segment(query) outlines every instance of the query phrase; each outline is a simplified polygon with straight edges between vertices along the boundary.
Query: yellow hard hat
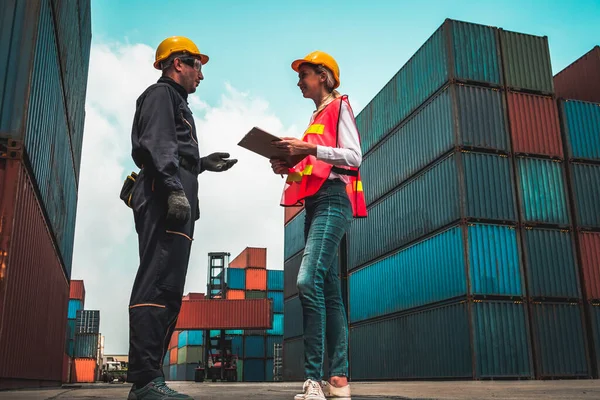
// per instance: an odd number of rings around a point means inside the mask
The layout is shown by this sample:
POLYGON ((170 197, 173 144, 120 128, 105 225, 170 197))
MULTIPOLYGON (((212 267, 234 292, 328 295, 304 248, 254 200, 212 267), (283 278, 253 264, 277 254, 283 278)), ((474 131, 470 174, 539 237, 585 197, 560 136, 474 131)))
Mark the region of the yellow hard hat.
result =
POLYGON ((197 46, 188 38, 180 36, 174 36, 167 38, 160 43, 156 51, 154 66, 155 68, 160 70, 160 63, 169 58, 172 54, 177 53, 184 52, 191 55, 199 57, 202 64, 206 64, 210 58, 207 55, 201 54, 197 46))
POLYGON ((340 81, 339 77, 340 73, 338 64, 332 56, 324 52, 320 51, 314 51, 305 56, 303 59, 299 59, 294 61, 291 66, 294 71, 299 72, 300 65, 304 63, 309 63, 318 65, 322 65, 328 68, 333 72, 334 78, 336 82, 334 89, 340 85, 340 81))

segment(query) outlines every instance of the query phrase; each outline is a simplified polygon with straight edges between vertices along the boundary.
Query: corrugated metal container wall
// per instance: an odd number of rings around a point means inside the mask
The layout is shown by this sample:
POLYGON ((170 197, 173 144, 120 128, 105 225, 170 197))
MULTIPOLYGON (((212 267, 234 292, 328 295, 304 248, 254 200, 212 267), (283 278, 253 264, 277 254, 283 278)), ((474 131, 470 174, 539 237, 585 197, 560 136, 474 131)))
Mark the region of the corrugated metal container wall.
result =
POLYGON ((530 90, 550 94, 554 92, 552 73, 548 42, 548 38, 508 31, 500 29, 500 40, 502 52, 503 67, 505 80, 505 85, 510 88, 521 90, 530 90))
POLYGON ((581 306, 577 304, 553 303, 534 303, 532 307, 533 321, 533 338, 536 349, 536 358, 538 375, 543 378, 554 377, 579 376, 583 377, 589 375, 589 370, 587 358, 587 352, 584 335, 581 306))
POLYGON ((245 295, 246 292, 243 290, 227 290, 226 298, 230 300, 242 300, 246 298, 245 295))
POLYGON ((243 269, 229 268, 227 270, 227 285, 229 289, 233 289, 244 290, 246 285, 246 273, 243 269))
POLYGON ((559 102, 563 120, 563 129, 565 136, 567 152, 570 158, 585 160, 600 160, 600 104, 568 100, 559 102))
POLYGON ((66 322, 69 287, 39 203, 36 198, 32 183, 23 165, 19 161, 0 159, 0 219, 3 223, 0 233, 0 263, 4 268, 2 285, 0 285, 0 305, 2 334, 0 338, 0 387, 10 383, 11 376, 34 381, 33 385, 38 385, 40 381, 51 381, 59 384, 62 379, 62 363, 66 333, 66 322), (31 251, 31 243, 35 243, 35 251, 31 251))
MULTIPOLYGON (((304 370, 304 349, 303 338, 292 340, 287 340, 283 342, 283 381, 304 381, 305 377, 304 370)), ((325 362, 323 366, 328 366, 325 362)))
POLYGON ((41 197, 46 212, 49 218, 51 227, 58 244, 64 263, 66 276, 70 278, 72 262, 75 221, 77 205, 77 186, 71 150, 61 77, 52 11, 49 0, 43 0, 41 4, 39 24, 39 32, 33 66, 25 139, 25 147, 41 197))
POLYGON ((245 270, 246 274, 246 290, 257 290, 266 291, 267 287, 267 273, 265 269, 249 268, 245 270))
POLYGON ((169 374, 170 378, 172 381, 177 380, 177 364, 171 364, 169 368, 169 374))
POLYGON ((83 306, 82 302, 80 300, 76 300, 70 299, 68 303, 68 311, 67 318, 70 319, 75 319, 78 311, 82 310, 83 306))
MULTIPOLYGON (((600 304, 592 304, 588 305, 591 317, 592 332, 594 347, 596 349, 600 349, 600 304)), ((596 350, 595 352, 597 365, 600 364, 600 351, 596 350)))
POLYGON ((0 120, 0 136, 22 140, 24 118, 26 103, 27 89, 30 80, 31 64, 38 25, 39 1, 33 0, 26 1, 20 0, 5 0, 3 4, 3 12, 0 16, 0 61, 0 120))
POLYGON ((600 46, 596 45, 593 49, 554 76, 554 83, 556 95, 558 98, 572 99, 594 102, 600 102, 600 46))
POLYGON ((237 369, 236 367, 237 373, 237 382, 241 382, 243 381, 243 377, 244 363, 243 359, 238 359, 237 364, 237 369))
POLYGON ((97 358, 98 354, 99 346, 99 341, 100 339, 99 334, 75 334, 75 344, 74 357, 79 358, 97 358))
POLYGON ((261 359, 247 359, 243 361, 245 365, 244 374, 244 382, 261 382, 265 381, 265 360, 261 359))
POLYGON ((350 316, 351 323, 469 294, 516 296, 522 296, 522 283, 516 232, 513 227, 490 225, 455 226, 454 227, 351 274, 349 280, 350 316), (465 255, 468 255, 468 264, 465 264, 465 255), (467 286, 467 275, 471 284, 467 286), (467 293, 467 287, 471 288, 471 293, 467 293), (373 287, 379 288, 373 292, 373 287))
POLYGON ((169 351, 169 362, 172 366, 173 365, 177 364, 178 358, 178 349, 176 346, 169 351))
POLYGON ((247 247, 233 260, 230 262, 229 267, 234 268, 266 268, 266 264, 267 248, 257 248, 247 247))
POLYGON ((573 192, 578 228, 584 227, 591 228, 600 227, 600 165, 596 165, 579 163, 572 163, 570 166, 572 177, 573 192))
POLYGON ((267 270, 267 289, 270 291, 284 291, 284 270, 267 270))
POLYGON ((170 349, 174 348, 178 346, 179 336, 180 332, 178 331, 174 331, 170 339, 168 347, 170 349))
POLYGON ((181 331, 180 333, 179 331, 178 342, 177 347, 180 348, 187 346, 188 336, 188 332, 190 331, 181 331))
MULTIPOLYGON (((381 321, 350 327, 349 339, 350 377, 354 380, 384 380, 388 379, 442 377, 453 378, 469 378, 473 376, 472 366, 468 311, 467 302, 422 311, 381 321)), ((288 359, 286 343, 284 341, 284 361, 288 359)), ((297 354, 294 354, 295 358, 304 359, 297 354)), ((284 372, 289 368, 284 362, 284 372)), ((292 358, 294 365, 299 361, 292 358)))
POLYGON ((273 358, 274 356, 274 348, 276 344, 282 344, 283 342, 283 336, 267 336, 266 339, 266 357, 269 358, 273 358))
POLYGON ((273 301, 273 312, 276 313, 283 313, 283 307, 284 301, 283 292, 282 292, 276 291, 278 292, 268 292, 268 298, 272 299, 273 301))
POLYGON ((284 207, 284 225, 285 225, 291 221, 295 216, 303 210, 303 206, 300 206, 296 207, 284 207))
POLYGON ((295 296, 285 301, 284 306, 284 339, 292 338, 303 335, 303 314, 301 302, 299 297, 295 296))
POLYGON ((569 225, 569 219, 564 180, 563 162, 541 159, 521 157, 517 159, 517 164, 520 186, 521 210, 523 221, 527 223, 542 223, 564 225, 569 225))
POLYGON ((573 243, 572 232, 565 230, 556 230, 527 228, 523 230, 524 242, 524 249, 528 278, 528 294, 532 297, 558 297, 575 299, 581 297, 573 243))
POLYGON ((69 299, 74 299, 81 300, 83 305, 85 304, 85 288, 84 281, 82 280, 71 280, 70 283, 70 290, 69 299))
POLYGON ((404 185, 387 197, 369 209, 369 218, 354 220, 351 224, 348 235, 350 242, 355 244, 349 246, 348 265, 350 270, 432 232, 464 217, 504 221, 515 221, 516 215, 511 174, 512 167, 509 158, 490 154, 470 153, 456 153, 436 164, 404 185), (459 173, 463 169, 465 193, 461 195, 459 173), (461 204, 464 204, 464 216, 461 210, 461 204))
POLYGON ((170 376, 170 366, 166 364, 164 365, 163 365, 162 369, 165 380, 166 381, 170 381, 172 380, 170 376))
POLYGON ((98 310, 78 310, 76 318, 76 333, 99 333, 100 311, 98 310))
POLYGON ((70 356, 66 353, 63 358, 62 371, 62 383, 70 383, 70 373, 72 360, 70 356))
POLYGON ((233 336, 232 339, 232 350, 233 354, 237 354, 240 359, 243 358, 244 354, 244 343, 243 336, 239 335, 240 336, 233 336))
POLYGON ((97 363, 95 359, 75 358, 72 365, 71 379, 72 383, 95 383, 97 363))
POLYGON ((285 226, 284 233, 284 260, 287 260, 296 254, 303 248, 305 243, 304 234, 305 216, 307 212, 303 209, 290 223, 285 226))
POLYGON ((246 291, 245 294, 246 299, 266 299, 267 297, 267 292, 265 291, 252 290, 250 291, 246 291))
POLYGON ((588 300, 600 300, 600 233, 584 232, 579 232, 579 240, 581 259, 585 289, 588 300))
POLYGON ((286 299, 290 297, 298 294, 297 283, 297 278, 303 257, 303 253, 300 252, 288 260, 284 264, 284 296, 286 299))
POLYGON ((284 331, 284 315, 281 313, 274 313, 273 316, 273 328, 266 331, 267 335, 274 335, 279 336, 283 335, 284 331))
POLYGON ((553 98, 549 97, 513 92, 507 92, 508 113, 510 124, 513 149, 515 153, 545 155, 554 157, 563 158, 563 150, 557 106, 553 98))
POLYGON ((502 84, 496 33, 493 28, 485 26, 449 20, 446 21, 425 43, 362 111, 357 117, 358 130, 361 134, 362 148, 364 155, 380 140, 450 79, 485 82, 498 85, 502 84), (450 57, 448 46, 450 42, 454 56, 450 57), (451 58, 455 64, 450 63, 451 58))
POLYGON ((274 380, 274 360, 272 359, 268 359, 266 360, 265 361, 265 380, 269 382, 274 380))
POLYGON ((477 368, 476 376, 481 378, 492 377, 532 377, 532 366, 527 319, 527 313, 525 305, 521 303, 494 301, 475 301, 472 305, 473 328, 475 356, 477 368))
POLYGON ((265 350, 265 336, 244 336, 244 358, 264 358, 266 353, 265 350))
POLYGON ((261 300, 205 300, 185 301, 183 302, 176 326, 177 330, 220 329, 271 329, 271 301, 267 299, 261 300))

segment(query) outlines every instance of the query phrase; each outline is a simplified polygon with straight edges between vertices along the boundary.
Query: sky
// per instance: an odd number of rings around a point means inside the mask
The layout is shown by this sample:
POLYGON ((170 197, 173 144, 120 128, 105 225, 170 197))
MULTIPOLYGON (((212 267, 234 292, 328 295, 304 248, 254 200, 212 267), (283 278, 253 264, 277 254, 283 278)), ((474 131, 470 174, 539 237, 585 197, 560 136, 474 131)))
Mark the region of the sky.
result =
POLYGON ((299 136, 306 126, 314 107, 312 101, 303 98, 297 86, 297 74, 289 67, 292 61, 318 49, 330 53, 340 65, 341 92, 348 94, 356 115, 364 107, 447 18, 494 26, 513 31, 548 37, 553 73, 557 73, 600 42, 600 0, 557 1, 553 0, 487 1, 318 1, 222 0, 216 1, 92 0, 92 43, 86 102, 86 114, 79 191, 72 279, 84 279, 86 288, 86 309, 100 309, 101 332, 105 337, 105 354, 126 354, 128 350, 128 302, 139 261, 132 213, 117 196, 128 172, 137 171, 131 159, 130 131, 137 97, 158 78, 160 73, 152 67, 156 47, 166 37, 176 35, 189 36, 211 60, 203 69, 205 79, 189 100, 197 126, 201 155, 225 150, 240 162, 225 173, 204 173, 199 177, 201 218, 197 222, 185 292, 206 292, 207 253, 225 251, 235 257, 247 246, 268 248, 268 269, 283 269, 283 209, 278 206, 284 181, 271 172, 268 161, 238 146, 238 141, 255 125, 280 136, 299 136))

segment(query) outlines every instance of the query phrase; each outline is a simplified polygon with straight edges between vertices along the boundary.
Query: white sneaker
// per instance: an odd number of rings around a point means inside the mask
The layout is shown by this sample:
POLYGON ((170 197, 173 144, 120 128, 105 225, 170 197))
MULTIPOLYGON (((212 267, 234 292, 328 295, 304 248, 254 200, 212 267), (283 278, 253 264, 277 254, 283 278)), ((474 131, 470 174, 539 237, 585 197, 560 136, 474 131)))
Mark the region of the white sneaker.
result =
POLYGON ((341 387, 336 387, 330 384, 326 380, 321 383, 323 393, 324 393, 325 397, 330 398, 344 398, 351 399, 351 393, 349 384, 345 386, 341 387))
POLYGON ((322 390, 320 382, 315 381, 308 379, 310 380, 306 380, 303 386, 303 393, 295 395, 294 400, 326 400, 322 390))

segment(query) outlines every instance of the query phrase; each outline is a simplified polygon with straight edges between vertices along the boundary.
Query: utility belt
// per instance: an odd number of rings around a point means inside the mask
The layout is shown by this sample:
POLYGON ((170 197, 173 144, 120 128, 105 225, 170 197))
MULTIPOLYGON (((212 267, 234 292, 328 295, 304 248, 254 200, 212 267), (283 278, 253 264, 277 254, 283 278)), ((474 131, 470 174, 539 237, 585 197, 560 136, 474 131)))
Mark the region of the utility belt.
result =
MULTIPOLYGON (((136 181, 139 175, 138 173, 133 172, 127 176, 123 184, 120 194, 120 199, 130 208, 132 208, 131 201, 133 193, 133 189, 136 181)), ((198 163, 183 156, 179 156, 179 166, 187 170, 196 175, 200 174, 200 167, 198 163)), ((141 167, 144 169, 144 166, 141 167)))

